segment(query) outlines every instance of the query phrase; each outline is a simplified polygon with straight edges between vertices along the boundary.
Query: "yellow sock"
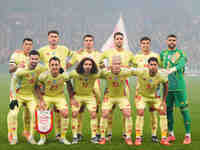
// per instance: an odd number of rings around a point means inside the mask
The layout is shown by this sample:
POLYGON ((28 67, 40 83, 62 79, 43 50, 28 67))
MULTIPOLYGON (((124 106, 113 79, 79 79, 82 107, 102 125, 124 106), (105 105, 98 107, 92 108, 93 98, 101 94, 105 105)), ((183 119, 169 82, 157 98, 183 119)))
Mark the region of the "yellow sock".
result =
POLYGON ((72 118, 72 129, 73 137, 77 137, 77 133, 78 125, 78 119, 76 118, 72 118))
POLYGON ((125 120, 124 118, 125 124, 125 133, 127 136, 131 136, 132 134, 132 127, 133 123, 132 122, 132 118, 131 117, 125 118, 124 116, 125 120))
POLYGON ((78 126, 77 133, 82 134, 82 124, 83 126, 82 121, 82 117, 83 113, 84 112, 78 114, 78 126))
POLYGON ((108 118, 107 132, 108 134, 112 133, 112 118, 114 113, 112 112, 115 110, 111 110, 113 111, 109 113, 108 118))
POLYGON ((100 126, 101 118, 100 113, 97 113, 97 134, 100 134, 100 126))
POLYGON ((24 132, 29 132, 30 128, 30 120, 31 120, 28 108, 29 107, 25 106, 23 112, 23 122, 24 132))
POLYGON ((93 119, 90 120, 90 125, 91 129, 92 137, 95 137, 97 132, 97 118, 93 119))
POLYGON ((67 118, 62 117, 61 120, 61 138, 65 138, 66 133, 68 128, 69 123, 69 119, 67 118))
POLYGON ((165 115, 160 115, 160 122, 161 136, 162 138, 166 138, 167 136, 168 129, 167 120, 167 116, 165 115))
POLYGON ((16 136, 17 138, 17 131, 18 123, 17 116, 18 112, 16 109, 14 110, 9 111, 7 118, 8 130, 9 133, 12 133, 12 136, 16 136))
POLYGON ((158 122, 157 113, 156 111, 152 111, 154 112, 150 112, 151 123, 152 129, 152 135, 155 135, 153 136, 157 135, 158 122))
POLYGON ((144 121, 144 116, 140 116, 138 114, 136 117, 136 128, 135 126, 136 133, 136 137, 141 137, 142 136, 141 132, 142 133, 144 121))
POLYGON ((59 112, 55 111, 55 133, 56 135, 60 134, 61 126, 61 116, 59 112))
POLYGON ((102 116, 100 123, 101 137, 104 138, 105 138, 105 134, 108 124, 108 119, 107 118, 103 118, 102 116))

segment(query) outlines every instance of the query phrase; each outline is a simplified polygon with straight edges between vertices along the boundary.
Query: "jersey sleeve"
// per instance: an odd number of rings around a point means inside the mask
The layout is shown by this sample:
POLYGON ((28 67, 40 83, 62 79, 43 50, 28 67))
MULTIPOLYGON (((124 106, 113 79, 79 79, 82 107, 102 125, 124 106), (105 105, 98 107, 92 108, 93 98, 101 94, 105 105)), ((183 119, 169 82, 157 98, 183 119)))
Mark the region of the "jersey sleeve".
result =
POLYGON ((18 65, 17 58, 17 53, 14 52, 11 56, 9 62, 9 64, 15 63, 14 64, 18 65))
POLYGON ((175 66, 176 68, 176 70, 182 70, 185 66, 187 62, 187 59, 185 54, 181 51, 179 51, 179 55, 180 55, 178 60, 177 61, 175 66))
POLYGON ((22 77, 23 71, 22 69, 18 69, 13 75, 13 77, 11 79, 11 85, 10 89, 13 95, 13 99, 15 100, 16 98, 17 100, 16 95, 17 83, 20 79, 22 77))
POLYGON ((129 70, 131 70, 131 75, 135 76, 139 76, 138 77, 142 75, 145 71, 149 71, 148 70, 147 68, 133 68, 133 67, 129 70))
POLYGON ((69 59, 67 63, 71 64, 72 66, 76 64, 78 61, 77 56, 78 58, 78 54, 76 53, 74 53, 70 60, 69 59))
POLYGON ((48 71, 41 73, 38 78, 38 81, 41 83, 45 83, 43 82, 47 79, 48 73, 48 71))

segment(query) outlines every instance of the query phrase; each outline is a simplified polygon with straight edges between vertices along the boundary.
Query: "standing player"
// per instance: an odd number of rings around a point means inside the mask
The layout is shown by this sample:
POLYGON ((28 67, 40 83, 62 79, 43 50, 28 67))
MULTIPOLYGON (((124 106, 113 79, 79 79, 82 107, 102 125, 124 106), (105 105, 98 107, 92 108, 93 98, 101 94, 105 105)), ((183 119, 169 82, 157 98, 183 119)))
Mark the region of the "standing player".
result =
MULTIPOLYGON (((73 55, 72 51, 70 51, 67 47, 60 45, 58 45, 59 41, 59 32, 55 30, 52 30, 48 32, 48 40, 49 44, 39 49, 39 54, 40 52, 41 59, 40 59, 43 64, 47 67, 49 66, 49 59, 54 56, 58 57, 60 59, 60 63, 62 68, 65 69, 66 63, 66 61, 67 57, 71 57, 73 55)), ((60 125, 61 117, 60 119, 60 114, 55 108, 55 133, 58 140, 60 136, 60 125)))
MULTIPOLYGON (((51 104, 55 105, 57 109, 58 109, 61 116, 61 136, 59 139, 60 142, 64 144, 71 144, 65 137, 66 132, 68 128, 68 122, 69 124, 68 115, 68 107, 64 93, 64 84, 67 80, 67 76, 68 77, 65 73, 61 74, 60 73, 59 71, 61 66, 59 58, 54 56, 55 57, 50 58, 49 63, 49 69, 50 71, 43 72, 39 77, 39 86, 37 87, 42 87, 43 90, 44 88, 43 95, 41 93, 39 88, 37 91, 40 98, 40 109, 42 109, 49 108, 51 104), (45 106, 46 104, 46 108, 45 106)), ((45 144, 46 140, 46 136, 45 135, 41 135, 40 142, 39 140, 38 145, 42 145, 45 144)))
POLYGON ((19 110, 21 106, 25 105, 27 106, 30 117, 30 128, 28 132, 30 133, 29 137, 27 138, 29 143, 33 144, 37 144, 36 143, 34 139, 34 115, 36 104, 35 95, 34 97, 34 92, 37 80, 40 73, 46 69, 38 65, 39 61, 39 54, 36 50, 32 50, 29 54, 29 62, 27 66, 28 67, 18 69, 14 74, 11 81, 11 85, 12 99, 9 105, 10 109, 7 120, 8 122, 8 131, 10 136, 9 139, 10 144, 16 144, 17 142, 17 117, 19 110))
POLYGON ((74 87, 75 93, 74 97, 71 99, 72 115, 72 120, 73 144, 75 144, 79 142, 79 140, 77 136, 78 130, 78 117, 79 111, 82 105, 85 104, 90 114, 91 120, 90 119, 91 137, 91 142, 94 143, 98 143, 98 138, 96 137, 97 129, 97 117, 96 113, 97 107, 95 96, 93 92, 93 90, 95 82, 99 75, 97 66, 93 59, 86 57, 80 62, 75 71, 70 72, 69 77, 69 79, 73 79, 74 83, 74 87))
MULTIPOLYGON (((9 62, 9 72, 11 75, 11 79, 13 74, 18 68, 25 68, 27 66, 29 57, 29 52, 32 50, 33 46, 33 40, 29 38, 24 38, 23 41, 22 50, 16 50, 11 56, 9 62)), ((30 128, 29 123, 30 125, 30 118, 28 108, 27 106, 24 107, 23 116, 23 128, 24 126, 23 136, 28 140, 30 133, 28 132, 30 128)), ((10 102, 13 98, 12 97, 12 93, 10 90, 10 102)), ((13 135, 8 135, 8 137, 11 137, 13 135)), ((7 133, 12 133, 10 132, 9 132, 7 133)))
POLYGON ((174 105, 175 105, 180 108, 180 110, 184 120, 184 124, 186 132, 183 144, 190 144, 191 142, 191 120, 189 112, 188 105, 186 87, 184 76, 184 71, 187 60, 185 55, 183 51, 179 49, 176 48, 176 35, 171 34, 167 38, 167 43, 168 49, 161 52, 160 56, 162 63, 162 67, 168 69, 169 69, 170 72, 174 71, 176 71, 168 76, 169 82, 169 90, 167 98, 167 111, 168 123, 169 135, 168 140, 171 141, 175 141, 175 138, 173 130, 174 119, 173 116, 173 111, 174 105))
MULTIPOLYGON (((134 57, 132 52, 128 50, 123 49, 123 43, 124 37, 123 33, 119 32, 116 32, 114 35, 114 43, 115 47, 114 49, 106 50, 102 53, 100 61, 101 61, 100 67, 101 66, 103 66, 103 60, 105 59, 109 60, 108 61, 110 65, 112 62, 112 57, 115 56, 120 56, 121 58, 121 66, 124 67, 129 67, 134 61, 134 57)), ((108 133, 108 138, 111 139, 112 135, 112 113, 110 113, 109 118, 107 133, 108 133)), ((128 98, 129 97, 128 80, 128 78, 126 81, 127 85, 126 88, 128 98)), ((125 127, 125 119, 123 122, 123 127, 125 127)), ((124 137, 127 135, 123 134, 124 137)), ((116 105, 114 105, 113 110, 115 106, 116 105)), ((124 130, 125 132, 125 129, 124 130)))
MULTIPOLYGON (((159 54, 155 53, 150 50, 151 40, 149 37, 142 37, 140 40, 140 42, 141 52, 140 52, 137 54, 135 56, 134 66, 138 68, 147 68, 148 66, 148 59, 151 57, 155 57, 159 60, 158 61, 160 65, 160 58, 159 54)), ((151 118, 152 132, 152 142, 156 142, 155 143, 159 142, 157 136, 157 129, 158 125, 157 112, 152 108, 149 109, 151 118)), ((139 83, 137 83, 136 88, 136 96, 138 91, 139 85, 139 83)), ((135 105, 137 110, 137 102, 139 101, 135 101, 136 104, 135 105)), ((137 113, 136 119, 136 121, 139 117, 137 113)), ((158 97, 160 96, 158 95, 157 95, 158 97)), ((142 132, 141 134, 143 134, 142 132)))
POLYGON ((135 99, 137 107, 137 115, 135 133, 136 131, 136 136, 135 145, 137 145, 137 146, 142 144, 142 139, 141 137, 143 128, 144 120, 144 111, 147 104, 151 107, 152 107, 159 112, 160 118, 161 139, 160 143, 164 145, 169 145, 167 138, 167 130, 168 130, 167 126, 166 105, 166 98, 168 90, 168 83, 167 74, 166 76, 159 71, 158 70, 158 59, 154 57, 152 57, 148 59, 148 69, 144 70, 135 71, 134 74, 138 77, 138 81, 139 85, 136 97, 135 99), (157 89, 160 84, 163 84, 164 90, 164 92, 162 100, 161 99, 157 97, 156 92, 157 89))
MULTIPOLYGON (((99 64, 100 62, 100 57, 101 53, 99 51, 95 50, 94 49, 94 36, 89 34, 87 34, 83 37, 83 41, 84 49, 78 52, 74 53, 71 60, 67 63, 67 67, 70 67, 74 65, 79 63, 82 59, 87 57, 91 58, 96 62, 94 63, 99 64)), ((96 97, 97 105, 97 114, 99 110, 99 109, 101 93, 100 86, 100 80, 96 80, 93 91, 94 91, 96 97)), ((78 129, 78 134, 77 136, 80 141, 82 138, 82 114, 84 111, 85 105, 82 105, 80 112, 78 116, 78 124, 79 122, 78 129)), ((100 115, 98 115, 98 127, 99 129, 100 119, 100 115)), ((99 131, 97 131, 97 137, 99 137, 99 131)))
POLYGON ((120 56, 113 56, 112 60, 111 69, 111 70, 102 71, 100 75, 100 77, 106 79, 107 83, 107 91, 104 96, 104 100, 102 104, 102 115, 100 127, 101 131, 101 139, 99 143, 100 144, 104 144, 106 143, 105 134, 107 128, 108 118, 110 112, 114 104, 118 104, 123 114, 123 116, 125 119, 125 131, 126 137, 124 138, 126 143, 129 145, 133 145, 131 137, 132 131, 132 124, 131 109, 131 105, 128 99, 127 94, 125 90, 126 83, 125 83, 128 76, 129 75, 125 72, 123 72, 123 69, 120 69, 121 61, 121 60, 120 56))

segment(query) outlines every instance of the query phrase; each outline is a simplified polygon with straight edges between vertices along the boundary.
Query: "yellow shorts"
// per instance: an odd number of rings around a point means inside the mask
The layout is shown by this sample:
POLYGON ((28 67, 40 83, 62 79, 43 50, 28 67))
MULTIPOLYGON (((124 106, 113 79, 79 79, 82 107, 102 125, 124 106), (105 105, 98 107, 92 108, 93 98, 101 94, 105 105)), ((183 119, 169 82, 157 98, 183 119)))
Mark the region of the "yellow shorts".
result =
POLYGON ((108 97, 104 97, 104 99, 102 105, 102 110, 111 110, 114 104, 118 104, 120 108, 120 110, 125 109, 131 109, 131 105, 129 101, 128 97, 111 97, 113 98, 108 97))
POLYGON ((23 106, 27 106, 27 107, 31 113, 34 113, 35 110, 37 105, 37 101, 36 101, 34 96, 32 95, 23 95, 17 94, 16 97, 17 98, 19 107, 15 107, 16 110, 14 111, 17 111, 18 114, 18 112, 22 105, 23 106))
POLYGON ((46 104, 48 108, 49 108, 51 104, 55 105, 58 110, 67 109, 68 109, 68 107, 65 96, 64 95, 62 96, 51 97, 47 96, 44 95, 43 97, 46 104))
POLYGON ((84 106, 85 104, 89 112, 93 112, 96 111, 97 107, 97 105, 96 101, 95 96, 80 96, 74 95, 74 99, 79 103, 79 106, 78 107, 73 105, 71 106, 72 108, 72 112, 75 111, 79 111, 81 106, 84 104, 84 106))
POLYGON ((145 97, 141 95, 137 95, 135 98, 135 101, 136 109, 145 109, 147 104, 149 105, 149 107, 159 110, 157 109, 160 109, 160 107, 162 100, 159 98, 151 98, 145 97))

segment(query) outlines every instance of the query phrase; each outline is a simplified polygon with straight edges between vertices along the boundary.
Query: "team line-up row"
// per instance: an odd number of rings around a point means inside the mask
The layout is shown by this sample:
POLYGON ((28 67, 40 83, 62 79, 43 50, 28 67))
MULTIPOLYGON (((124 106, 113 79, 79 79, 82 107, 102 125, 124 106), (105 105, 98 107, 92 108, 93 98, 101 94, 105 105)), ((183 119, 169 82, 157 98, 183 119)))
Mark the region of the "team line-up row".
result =
MULTIPOLYGON (((91 142, 101 144, 105 144, 106 140, 112 139, 112 118, 115 106, 118 104, 123 115, 123 138, 128 145, 134 145, 131 138, 133 125, 131 113, 132 109, 129 100, 129 86, 133 86, 128 81, 128 77, 133 76, 137 76, 136 91, 134 101, 136 110, 135 133, 135 145, 142 145, 144 117, 144 111, 147 104, 149 108, 152 123, 152 141, 158 143, 157 131, 158 121, 157 115, 159 114, 160 118, 161 137, 160 144, 166 145, 170 145, 170 142, 176 140, 173 130, 174 119, 173 116, 173 109, 174 105, 178 106, 183 116, 186 132, 183 144, 191 144, 190 117, 188 109, 187 97, 184 76, 184 69, 187 59, 183 51, 176 48, 176 35, 169 35, 166 41, 168 49, 161 51, 160 55, 150 50, 151 39, 147 37, 141 38, 140 43, 141 50, 138 54, 134 55, 130 51, 123 48, 124 35, 120 32, 116 32, 113 37, 114 47, 101 53, 94 49, 94 37, 88 34, 83 37, 83 44, 84 48, 74 52, 70 51, 64 46, 58 45, 59 39, 59 33, 53 30, 48 32, 48 39, 49 45, 42 47, 37 51, 32 49, 33 43, 32 39, 27 38, 23 40, 23 49, 15 51, 11 56, 9 70, 11 74, 10 103, 10 110, 8 114, 8 139, 11 144, 17 144, 17 115, 21 106, 25 107, 23 114, 24 118, 24 130, 23 135, 28 139, 29 143, 36 144, 34 139, 35 117, 35 109, 45 110, 49 108, 52 103, 54 105, 55 119, 55 130, 57 139, 62 143, 67 144, 72 144, 65 137, 69 122, 68 105, 64 94, 65 84, 66 83, 68 92, 70 96, 70 104, 72 111, 72 122, 73 144, 80 142, 82 139, 82 114, 86 106, 90 114, 91 142), (101 82, 99 79, 103 79, 107 82, 103 100, 100 100, 101 94, 100 86, 101 82), (163 84, 163 96, 160 97, 160 84, 163 84), (75 70, 69 72, 69 69, 75 64, 77 65, 75 70), (101 118, 97 118, 99 112, 101 108, 101 118), (70 83, 73 79, 73 85, 70 83)), ((37 129, 40 133, 40 139, 37 145, 43 145, 46 141, 46 135, 37 129)), ((37 121, 36 126, 39 127, 41 122, 37 121)))

